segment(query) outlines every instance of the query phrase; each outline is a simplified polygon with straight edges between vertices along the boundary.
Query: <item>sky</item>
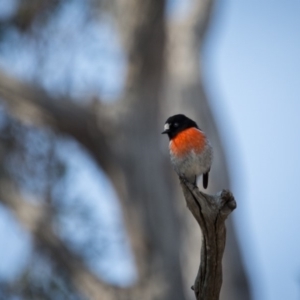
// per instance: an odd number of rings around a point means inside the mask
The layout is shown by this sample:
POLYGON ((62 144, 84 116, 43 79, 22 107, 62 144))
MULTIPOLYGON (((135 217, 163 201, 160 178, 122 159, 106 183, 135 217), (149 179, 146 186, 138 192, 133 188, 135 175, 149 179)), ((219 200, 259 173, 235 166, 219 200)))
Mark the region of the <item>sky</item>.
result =
MULTIPOLYGON (((220 0, 217 5, 204 49, 204 77, 213 110, 221 132, 229 162, 233 185, 232 189, 237 200, 238 208, 232 215, 236 226, 244 260, 250 280, 254 300, 300 300, 300 226, 299 218, 300 204, 297 196, 300 167, 300 75, 300 0, 283 1, 277 0, 258 1, 220 0)), ((97 27, 83 28, 84 20, 79 19, 78 11, 73 6, 69 19, 65 18, 62 11, 61 26, 67 30, 72 19, 72 14, 77 18, 79 27, 83 26, 79 40, 67 34, 72 50, 73 58, 79 63, 73 66, 71 58, 56 78, 50 77, 51 70, 55 57, 50 58, 49 64, 44 66, 45 76, 43 84, 50 89, 63 79, 63 73, 74 67, 73 74, 83 74, 82 70, 98 67, 92 71, 101 74, 100 92, 113 98, 122 88, 122 82, 118 81, 124 74, 124 62, 116 41, 110 44, 112 34, 110 26, 103 26, 99 35, 97 27), (91 51, 90 55, 98 51, 106 54, 97 61, 89 61, 82 57, 85 51, 91 51), (78 45, 86 44, 89 37, 97 41, 92 49, 81 49, 78 45), (118 68, 111 62, 117 57, 118 68)), ((69 162, 71 168, 76 169, 76 176, 68 179, 78 188, 76 195, 84 194, 87 188, 91 194, 89 206, 98 203, 98 218, 104 220, 109 228, 116 228, 111 219, 103 217, 109 215, 111 211, 118 214, 118 207, 98 200, 109 182, 92 166, 93 162, 73 145, 68 145, 64 147, 78 158, 69 162), (103 186, 94 186, 95 178, 103 182, 103 186), (78 161, 89 167, 83 170, 78 161)), ((5 237, 7 247, 0 249, 0 279, 9 269, 11 278, 18 271, 16 267, 24 265, 30 252, 30 239, 12 218, 10 213, 0 207, 0 236, 5 237)), ((35 59, 34 54, 24 48, 17 47, 15 52, 8 46, 6 60, 0 59, 0 66, 9 68, 22 77, 23 72, 28 77, 28 64, 35 59)), ((126 278, 133 280, 136 275, 130 260, 122 261, 119 251, 127 251, 130 259, 128 245, 123 249, 113 249, 115 265, 122 267, 110 268, 111 273, 107 274, 105 264, 100 264, 98 269, 101 274, 106 274, 108 280, 120 282, 126 278)), ((186 11, 191 0, 173 0, 168 7, 169 14, 176 13, 178 17, 186 11)), ((80 89, 76 93, 80 96, 87 87, 79 85, 86 79, 74 76, 72 85, 80 89)), ((59 44, 53 43, 54 50, 59 50, 59 44)), ((111 190, 111 199, 116 200, 111 190)), ((61 61, 66 61, 62 55, 61 61)))
POLYGON ((300 203, 298 197, 300 162, 300 39, 300 1, 243 1, 234 0, 218 3, 213 22, 205 49, 205 77, 208 92, 211 98, 217 121, 221 130, 229 160, 234 192, 238 202, 238 210, 233 214, 243 252, 243 257, 250 276, 254 299, 259 300, 300 299, 300 224, 299 219, 300 203))

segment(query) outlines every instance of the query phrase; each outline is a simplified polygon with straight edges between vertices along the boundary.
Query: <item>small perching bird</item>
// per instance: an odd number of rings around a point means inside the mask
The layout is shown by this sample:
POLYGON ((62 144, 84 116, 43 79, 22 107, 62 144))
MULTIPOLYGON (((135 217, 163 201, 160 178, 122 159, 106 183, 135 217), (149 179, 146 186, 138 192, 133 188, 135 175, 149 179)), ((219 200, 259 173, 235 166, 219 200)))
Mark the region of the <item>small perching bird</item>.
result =
POLYGON ((196 185, 197 176, 203 175, 203 187, 206 189, 208 185, 209 173, 212 163, 213 153, 211 145, 203 131, 197 126, 196 122, 182 114, 178 114, 168 118, 164 126, 164 130, 161 134, 167 134, 170 140, 169 146, 171 162, 175 170, 180 177, 196 185))

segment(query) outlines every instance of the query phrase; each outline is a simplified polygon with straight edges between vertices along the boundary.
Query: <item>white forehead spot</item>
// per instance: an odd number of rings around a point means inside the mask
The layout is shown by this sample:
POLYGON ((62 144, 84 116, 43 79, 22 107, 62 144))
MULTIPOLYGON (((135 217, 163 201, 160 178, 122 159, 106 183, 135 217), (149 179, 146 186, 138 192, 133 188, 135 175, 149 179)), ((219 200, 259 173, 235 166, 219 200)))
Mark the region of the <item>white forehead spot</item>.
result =
POLYGON ((164 130, 169 130, 170 128, 170 124, 168 123, 167 122, 164 126, 164 130))

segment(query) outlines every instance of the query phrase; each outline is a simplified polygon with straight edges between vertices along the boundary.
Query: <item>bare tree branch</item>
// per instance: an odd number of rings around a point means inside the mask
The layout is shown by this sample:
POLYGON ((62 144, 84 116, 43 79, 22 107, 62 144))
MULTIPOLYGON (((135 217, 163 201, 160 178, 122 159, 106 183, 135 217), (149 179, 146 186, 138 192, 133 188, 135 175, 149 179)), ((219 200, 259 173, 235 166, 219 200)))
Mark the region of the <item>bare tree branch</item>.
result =
POLYGON ((32 199, 25 200, 16 190, 16 188, 11 181, 2 179, 0 182, 0 201, 12 210, 20 223, 29 230, 37 246, 42 249, 44 254, 48 255, 57 267, 68 275, 74 287, 89 299, 109 300, 115 298, 111 292, 112 288, 105 284, 88 269, 80 257, 67 248, 61 239, 53 232, 49 218, 50 207, 44 204, 32 204, 32 199))
POLYGON ((236 207, 236 203, 232 195, 229 191, 225 190, 215 196, 211 196, 203 193, 195 186, 185 181, 181 180, 181 185, 188 207, 197 221, 202 231, 203 239, 201 254, 201 260, 199 270, 193 287, 195 294, 197 300, 218 300, 222 284, 222 259, 225 248, 226 234, 225 221, 228 216, 236 207))
POLYGON ((100 166, 105 171, 109 171, 114 161, 113 153, 107 141, 108 135, 115 131, 110 128, 114 126, 108 117, 106 111, 101 111, 102 107, 92 107, 82 106, 69 99, 54 99, 42 90, 19 81, 8 76, 2 71, 0 71, 0 96, 12 113, 18 118, 24 122, 50 126, 53 129, 61 133, 70 135, 87 148, 100 166))
POLYGON ((74 288, 87 299, 100 300, 141 300, 139 299, 147 300, 158 299, 161 295, 163 287, 162 279, 159 274, 148 274, 134 286, 122 288, 110 285, 103 282, 92 272, 88 268, 81 257, 69 249, 57 234, 53 232, 51 216, 52 207, 50 205, 37 203, 37 199, 28 195, 26 197, 17 191, 15 184, 9 178, 0 178, 0 202, 10 209, 16 217, 20 224, 26 228, 33 238, 35 244, 41 251, 44 255, 48 256, 57 268, 62 274, 67 276, 74 288))

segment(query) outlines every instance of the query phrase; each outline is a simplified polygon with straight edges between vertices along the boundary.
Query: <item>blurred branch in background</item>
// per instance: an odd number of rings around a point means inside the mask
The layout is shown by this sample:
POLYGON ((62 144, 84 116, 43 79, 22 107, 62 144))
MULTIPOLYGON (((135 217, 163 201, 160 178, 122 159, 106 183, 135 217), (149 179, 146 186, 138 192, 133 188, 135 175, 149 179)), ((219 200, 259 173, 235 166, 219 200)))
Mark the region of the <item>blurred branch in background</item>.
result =
POLYGON ((100 104, 97 104, 97 111, 88 107, 80 105, 69 99, 57 99, 53 98, 41 90, 33 86, 27 85, 15 79, 9 77, 2 72, 0 74, 0 96, 7 101, 6 103, 9 109, 17 118, 26 123, 38 125, 50 126, 54 130, 62 134, 68 134, 76 139, 90 151, 104 171, 108 170, 109 166, 114 159, 107 142, 107 135, 110 134, 104 131, 112 126, 106 116, 104 107, 101 109, 100 104), (101 144, 97 143, 100 139, 101 144))
MULTIPOLYGON (((198 246, 192 236, 195 231, 195 224, 182 208, 183 200, 175 190, 175 186, 179 186, 172 174, 167 154, 161 150, 161 126, 167 117, 176 112, 185 113, 198 120, 210 137, 216 150, 215 170, 212 174, 212 187, 218 189, 229 187, 228 174, 220 140, 208 103, 201 80, 199 64, 200 49, 211 15, 213 1, 193 1, 188 11, 178 21, 167 14, 165 1, 141 0, 117 1, 95 1, 72 0, 68 1, 19 1, 13 12, 0 22, 2 36, 0 50, 4 54, 0 60, 0 97, 3 103, 1 132, 2 136, 1 177, 1 201, 14 212, 18 219, 31 233, 37 246, 36 251, 51 258, 57 270, 45 279, 45 294, 51 299, 82 299, 151 299, 172 300, 193 299, 189 277, 194 277, 197 271, 198 246), (76 193, 77 184, 85 186, 84 203, 94 194, 89 189, 89 180, 74 182, 74 174, 67 162, 60 158, 58 152, 66 152, 65 157, 75 160, 77 156, 57 143, 58 139, 66 140, 71 139, 87 151, 92 161, 102 173, 107 183, 107 190, 96 199, 112 205, 108 193, 108 184, 112 184, 121 206, 123 218, 115 215, 109 217, 118 220, 118 232, 126 232, 125 237, 129 240, 137 274, 137 280, 125 278, 118 283, 100 280, 87 262, 90 255, 87 250, 92 249, 97 242, 101 228, 93 225, 90 214, 99 209, 98 202, 86 214, 82 211, 80 225, 64 233, 61 217, 76 225, 73 216, 69 216, 69 192, 76 193), (98 36, 106 23, 114 23, 114 30, 108 31, 111 35, 105 40, 108 45, 113 38, 121 41, 120 51, 126 59, 127 72, 121 81, 126 83, 115 101, 105 99, 100 87, 110 75, 110 82, 116 83, 117 76, 112 76, 98 66, 105 44, 99 46, 98 36), (85 245, 73 242, 80 236, 92 235, 85 245), (37 196, 35 203, 25 200, 28 192, 37 196), (18 47, 16 61, 23 52, 23 59, 14 64, 14 51, 18 47), (25 61, 30 66, 22 72, 19 64, 25 61), (55 278, 61 278, 53 285, 60 286, 59 292, 52 286, 55 278), (56 143, 55 150, 50 152, 51 143, 56 143), (14 120, 7 116, 7 111, 14 115, 14 120), (17 174, 22 169, 23 182, 17 174), (54 176, 47 176, 47 172, 53 172, 54 176), (78 92, 78 85, 83 89, 78 92), (68 177, 71 183, 67 185, 68 177)), ((231 269, 226 269, 224 300, 250 299, 247 283, 239 255, 233 260, 227 258, 231 269)), ((40 263, 31 261, 21 278, 26 278, 26 286, 34 286, 34 281, 25 272, 33 272, 36 265, 52 265, 46 258, 40 263)), ((38 298, 38 289, 32 290, 30 298, 17 284, 12 290, 11 295, 19 294, 26 299, 38 298)), ((228 246, 234 254, 239 253, 231 228, 232 239, 228 246)), ((118 76, 123 74, 114 56, 108 63, 115 63, 118 76)), ((109 270, 113 269, 114 261, 112 254, 108 260, 109 270)), ((99 251, 96 260, 105 260, 104 252, 99 251)), ((83 161, 79 158, 80 169, 88 168, 83 161)), ((129 255, 122 250, 124 260, 130 260, 129 255)), ((98 178, 92 178, 98 186, 102 183, 98 178)), ((104 228, 108 235, 113 235, 113 231, 104 228)), ((106 55, 102 61, 109 60, 106 55)))
POLYGON ((8 180, 2 178, 0 182, 0 198, 2 202, 13 211, 19 221, 31 234, 37 247, 53 261, 58 271, 63 273, 67 276, 71 283, 77 290, 88 298, 97 299, 113 299, 110 295, 109 287, 99 280, 86 266, 82 259, 67 248, 58 236, 56 236, 51 227, 52 221, 51 213, 52 209, 49 205, 43 204, 31 204, 30 201, 22 199, 22 196, 16 190, 16 186, 8 180))

